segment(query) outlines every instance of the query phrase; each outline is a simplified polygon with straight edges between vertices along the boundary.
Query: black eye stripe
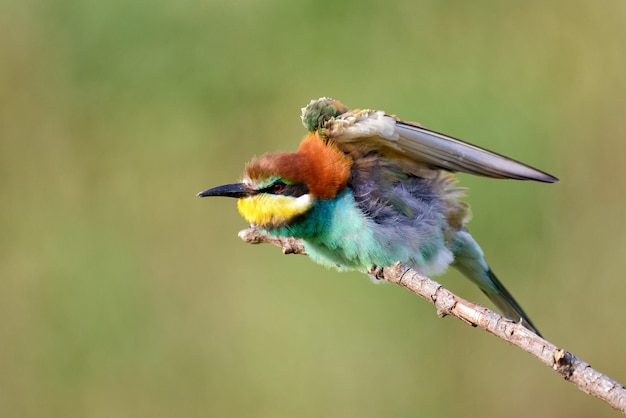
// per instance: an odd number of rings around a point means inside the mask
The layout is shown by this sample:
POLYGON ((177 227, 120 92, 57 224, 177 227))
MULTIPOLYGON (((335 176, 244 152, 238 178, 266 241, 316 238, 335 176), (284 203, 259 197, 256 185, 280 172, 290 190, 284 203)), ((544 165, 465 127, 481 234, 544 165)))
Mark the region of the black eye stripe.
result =
POLYGON ((303 183, 299 183, 301 184, 288 185, 287 184, 282 192, 283 195, 287 195, 295 197, 298 197, 303 195, 309 193, 308 187, 303 183))
POLYGON ((295 184, 287 184, 281 181, 278 181, 265 188, 259 190, 259 192, 278 195, 290 196, 295 197, 299 197, 309 192, 308 188, 305 183, 295 184))

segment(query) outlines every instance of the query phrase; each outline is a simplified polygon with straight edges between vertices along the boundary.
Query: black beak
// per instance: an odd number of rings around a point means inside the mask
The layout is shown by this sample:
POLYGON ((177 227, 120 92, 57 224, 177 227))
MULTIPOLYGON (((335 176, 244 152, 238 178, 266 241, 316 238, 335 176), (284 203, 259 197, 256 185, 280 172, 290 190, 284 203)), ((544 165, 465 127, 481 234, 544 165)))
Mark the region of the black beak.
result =
POLYGON ((237 183, 235 184, 229 184, 216 187, 203 191, 197 194, 198 197, 221 196, 237 198, 240 198, 256 194, 256 191, 247 187, 242 183, 237 183))

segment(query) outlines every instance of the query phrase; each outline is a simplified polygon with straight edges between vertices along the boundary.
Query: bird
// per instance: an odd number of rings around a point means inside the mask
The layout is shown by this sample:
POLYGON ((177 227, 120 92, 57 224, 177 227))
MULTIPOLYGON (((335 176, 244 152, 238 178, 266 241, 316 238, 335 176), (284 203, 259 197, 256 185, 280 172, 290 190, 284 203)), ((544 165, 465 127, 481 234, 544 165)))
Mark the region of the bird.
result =
POLYGON ((465 188, 458 187, 454 173, 466 173, 496 179, 530 180, 547 183, 559 182, 556 177, 518 161, 450 136, 422 127, 419 123, 405 121, 379 110, 350 109, 334 99, 324 97, 313 101, 302 109, 301 120, 307 131, 296 152, 267 153, 254 158, 246 164, 241 182, 211 188, 196 194, 201 197, 225 196, 238 199, 238 212, 249 224, 272 236, 301 239, 309 257, 316 263, 340 270, 354 270, 366 273, 401 261, 423 275, 440 275, 451 265, 479 287, 505 317, 540 335, 539 331, 519 304, 496 276, 485 259, 483 251, 465 226, 471 217, 469 205, 461 200, 465 195, 465 188))

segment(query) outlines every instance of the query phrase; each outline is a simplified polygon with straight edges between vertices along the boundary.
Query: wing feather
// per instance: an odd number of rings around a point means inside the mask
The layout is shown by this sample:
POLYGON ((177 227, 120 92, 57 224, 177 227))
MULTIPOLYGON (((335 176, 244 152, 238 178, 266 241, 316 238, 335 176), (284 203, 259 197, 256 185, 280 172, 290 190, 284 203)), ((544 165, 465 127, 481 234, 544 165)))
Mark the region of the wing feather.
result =
POLYGON ((326 137, 335 141, 340 148, 344 144, 357 144, 361 147, 370 147, 384 154, 387 151, 401 154, 414 161, 425 164, 433 169, 441 169, 453 172, 462 172, 491 178, 529 180, 551 183, 559 181, 556 177, 518 161, 450 136, 424 128, 414 123, 402 121, 381 111, 363 110, 353 110, 327 121, 323 130, 326 137))
POLYGON ((442 134, 413 124, 400 121, 396 121, 396 131, 399 136, 397 147, 401 149, 410 157, 439 168, 450 171, 461 172, 493 178, 507 179, 530 180, 551 183, 559 181, 554 176, 510 158, 447 135, 442 134))

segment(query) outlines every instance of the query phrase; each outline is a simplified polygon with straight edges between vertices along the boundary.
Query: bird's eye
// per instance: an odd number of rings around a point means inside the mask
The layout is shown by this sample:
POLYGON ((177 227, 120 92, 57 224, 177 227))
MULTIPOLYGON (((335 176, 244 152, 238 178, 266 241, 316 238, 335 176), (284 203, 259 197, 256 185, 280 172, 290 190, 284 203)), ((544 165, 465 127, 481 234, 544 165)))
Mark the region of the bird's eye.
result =
POLYGON ((271 185, 271 192, 274 194, 279 194, 283 192, 286 186, 286 185, 284 182, 278 181, 271 185))

